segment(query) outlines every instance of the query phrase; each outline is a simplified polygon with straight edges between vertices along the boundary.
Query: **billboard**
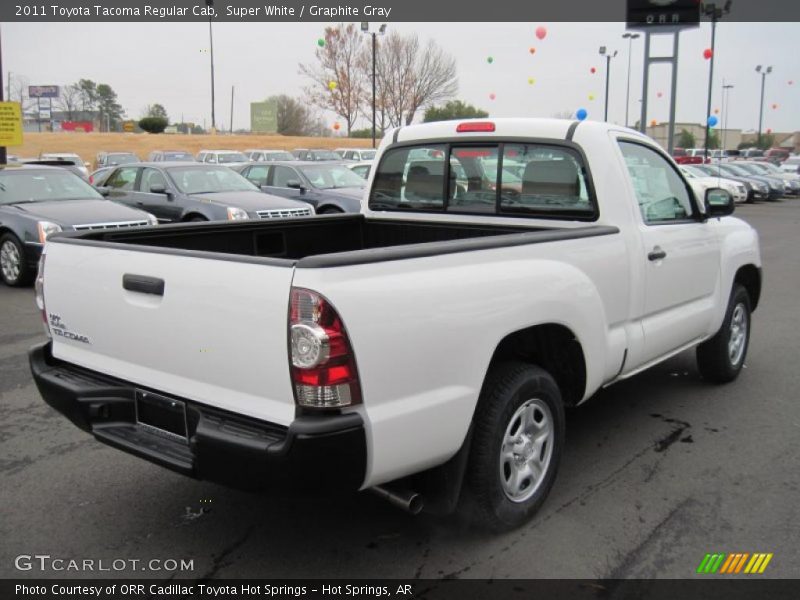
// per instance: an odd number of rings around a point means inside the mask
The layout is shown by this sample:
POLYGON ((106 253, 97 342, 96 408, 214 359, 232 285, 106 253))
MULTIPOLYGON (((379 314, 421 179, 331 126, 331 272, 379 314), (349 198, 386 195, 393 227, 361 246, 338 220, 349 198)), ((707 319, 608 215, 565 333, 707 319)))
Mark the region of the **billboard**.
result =
POLYGON ((251 132, 268 133, 277 133, 277 100, 273 98, 262 102, 255 102, 250 104, 251 128, 251 132))
POLYGON ((667 27, 678 28, 695 27, 699 26, 701 3, 697 0, 627 0, 627 28, 632 29, 645 29, 652 28, 656 30, 667 27))
POLYGON ((59 86, 53 85, 48 85, 44 86, 28 86, 28 96, 31 98, 55 98, 59 97, 59 86))

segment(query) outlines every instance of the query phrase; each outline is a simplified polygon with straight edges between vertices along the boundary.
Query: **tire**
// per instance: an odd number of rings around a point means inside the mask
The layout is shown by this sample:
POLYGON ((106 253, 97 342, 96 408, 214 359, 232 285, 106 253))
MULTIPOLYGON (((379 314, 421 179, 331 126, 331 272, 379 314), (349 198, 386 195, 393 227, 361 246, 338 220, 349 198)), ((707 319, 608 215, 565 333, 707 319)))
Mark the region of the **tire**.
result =
POLYGON ((732 291, 721 328, 713 337, 699 345, 696 352, 699 371, 703 378, 715 383, 727 383, 737 378, 744 364, 749 343, 751 324, 751 317, 750 298, 745 288, 739 284, 735 284, 732 291))
POLYGON ((11 233, 7 233, 0 238, 0 278, 7 285, 13 287, 19 287, 27 285, 32 281, 34 274, 28 267, 23 246, 17 237, 11 233))
POLYGON ((195 216, 187 220, 187 222, 206 222, 209 220, 201 216, 195 216))
POLYGON ((564 409, 559 388, 551 375, 539 367, 519 362, 500 364, 490 372, 484 385, 475 414, 473 435, 465 481, 464 497, 465 505, 476 525, 498 532, 516 528, 532 518, 544 501, 555 481, 564 443, 564 409), (521 432, 525 422, 529 424, 526 432, 521 432))
POLYGON ((322 214, 320 215, 329 214, 342 214, 345 212, 335 207, 326 207, 322 209, 316 214, 322 214))

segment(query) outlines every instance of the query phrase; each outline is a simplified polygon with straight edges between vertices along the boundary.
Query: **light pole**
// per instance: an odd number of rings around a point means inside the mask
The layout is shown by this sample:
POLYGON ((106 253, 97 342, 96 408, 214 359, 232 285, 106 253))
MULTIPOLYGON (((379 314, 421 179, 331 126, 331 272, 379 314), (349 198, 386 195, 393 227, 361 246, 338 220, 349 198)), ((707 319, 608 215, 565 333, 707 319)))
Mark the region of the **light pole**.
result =
MULTIPOLYGON (((213 37, 212 26, 212 18, 210 14, 209 17, 210 62, 211 90, 211 125, 212 133, 216 133, 215 118, 215 87, 214 64, 213 37)), ((214 0, 205 0, 206 7, 212 8, 214 4, 214 0)))
POLYGON ((713 72, 715 56, 715 39, 716 23, 725 14, 729 13, 732 4, 732 0, 727 0, 722 8, 719 8, 713 3, 703 5, 703 13, 711 19, 712 30, 711 41, 711 55, 709 58, 709 80, 708 85, 707 108, 705 115, 704 159, 708 159, 709 133, 710 126, 708 122, 711 112, 712 95, 713 85, 713 72))
POLYGON ((630 86, 631 64, 632 45, 632 41, 640 37, 640 34, 627 32, 622 35, 622 39, 628 39, 629 43, 628 62, 626 93, 625 126, 628 127, 629 119, 629 104, 630 86))
MULTIPOLYGON (((0 36, 0 101, 4 100, 3 96, 2 83, 2 40, 0 36)), ((7 163, 7 150, 5 146, 0 146, 0 165, 3 165, 7 163)), ((9 72, 9 87, 8 92, 9 100, 11 99, 10 76, 9 72)))
POLYGON ((730 90, 734 88, 734 85, 730 84, 725 84, 723 78, 723 104, 722 102, 723 117, 722 150, 726 150, 726 140, 727 132, 728 114, 730 110, 730 103, 729 96, 730 90))
POLYGON ((604 120, 606 123, 608 119, 609 91, 610 71, 610 63, 612 58, 616 57, 617 53, 616 49, 611 55, 607 50, 606 46, 601 46, 598 53, 606 58, 606 70, 605 93, 604 120))
POLYGON ((761 142, 763 118, 764 95, 765 87, 765 82, 766 76, 772 72, 772 66, 768 66, 762 70, 762 65, 758 65, 756 68, 756 72, 761 74, 762 79, 761 86, 758 133, 757 141, 757 145, 760 146, 761 142))
POLYGON ((387 24, 382 24, 379 28, 378 33, 372 32, 369 31, 369 22, 361 22, 361 32, 371 36, 372 46, 372 147, 376 148, 376 59, 377 47, 376 38, 378 34, 382 35, 386 32, 387 24))

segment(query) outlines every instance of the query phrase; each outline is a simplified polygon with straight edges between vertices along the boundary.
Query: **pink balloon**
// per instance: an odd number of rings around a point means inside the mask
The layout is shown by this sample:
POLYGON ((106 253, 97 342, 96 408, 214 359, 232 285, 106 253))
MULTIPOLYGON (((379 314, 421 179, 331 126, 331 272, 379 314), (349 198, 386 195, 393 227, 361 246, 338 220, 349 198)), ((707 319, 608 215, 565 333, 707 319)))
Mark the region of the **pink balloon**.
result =
POLYGON ((494 93, 491 93, 489 96, 490 100, 495 100, 496 96, 494 93))
POLYGON ((539 26, 536 30, 535 32, 536 36, 539 40, 543 40, 546 36, 547 34, 547 30, 544 26, 539 26))

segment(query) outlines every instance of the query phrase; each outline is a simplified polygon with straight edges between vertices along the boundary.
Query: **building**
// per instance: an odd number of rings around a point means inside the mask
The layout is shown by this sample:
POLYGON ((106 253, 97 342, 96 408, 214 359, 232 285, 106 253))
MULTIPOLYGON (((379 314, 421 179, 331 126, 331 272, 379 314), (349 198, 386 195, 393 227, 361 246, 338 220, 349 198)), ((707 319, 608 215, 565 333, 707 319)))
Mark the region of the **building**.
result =
MULTIPOLYGON (((695 147, 702 148, 705 146, 705 125, 694 123, 675 123, 674 134, 674 143, 676 147, 680 147, 679 138, 682 130, 686 130, 694 136, 695 140, 695 147)), ((726 149, 736 149, 741 142, 743 138, 741 129, 722 129, 715 126, 712 130, 716 132, 719 137, 721 146, 726 149)), ((647 127, 646 133, 665 149, 668 147, 669 123, 666 122, 653 125, 647 127)))
MULTIPOLYGON (((800 131, 796 131, 794 132, 770 132, 774 140, 773 147, 787 148, 794 153, 800 153, 800 131)), ((757 132, 743 134, 743 142, 749 143, 755 145, 757 138, 757 132)))

